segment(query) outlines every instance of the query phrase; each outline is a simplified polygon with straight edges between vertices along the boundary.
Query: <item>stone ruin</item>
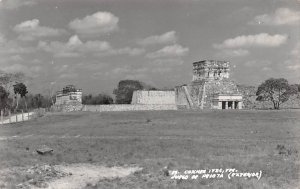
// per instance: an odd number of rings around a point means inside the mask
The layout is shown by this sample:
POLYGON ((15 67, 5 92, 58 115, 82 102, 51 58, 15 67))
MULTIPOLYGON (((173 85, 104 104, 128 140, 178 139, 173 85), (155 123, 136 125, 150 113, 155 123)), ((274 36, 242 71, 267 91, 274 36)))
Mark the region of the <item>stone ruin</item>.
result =
POLYGON ((67 85, 67 86, 62 89, 64 90, 58 91, 56 93, 56 101, 54 105, 54 109, 57 111, 67 112, 74 111, 80 111, 82 108, 83 107, 82 102, 82 90, 80 89, 76 89, 74 85, 67 85))
POLYGON ((174 91, 168 91, 150 90, 136 90, 138 91, 134 91, 133 94, 131 104, 135 104, 154 105, 174 105, 176 104, 175 93, 174 91))
POLYGON ((134 91, 131 104, 95 105, 82 105, 82 89, 77 89, 72 85, 65 86, 62 91, 58 91, 56 95, 56 102, 54 106, 56 110, 65 112, 74 111, 122 111, 145 110, 164 110, 187 109, 242 109, 243 105, 243 95, 239 91, 237 86, 234 81, 230 80, 230 69, 229 62, 225 61, 209 60, 205 60, 193 63, 193 78, 191 83, 187 85, 177 86, 174 90, 166 91, 160 91, 142 90, 134 91))
POLYGON ((175 87, 176 104, 178 108, 197 109, 242 109, 243 105, 242 101, 243 99, 242 95, 239 91, 237 86, 234 81, 230 80, 230 73, 229 62, 225 61, 209 60, 204 60, 197 62, 193 63, 193 78, 190 84, 175 87))

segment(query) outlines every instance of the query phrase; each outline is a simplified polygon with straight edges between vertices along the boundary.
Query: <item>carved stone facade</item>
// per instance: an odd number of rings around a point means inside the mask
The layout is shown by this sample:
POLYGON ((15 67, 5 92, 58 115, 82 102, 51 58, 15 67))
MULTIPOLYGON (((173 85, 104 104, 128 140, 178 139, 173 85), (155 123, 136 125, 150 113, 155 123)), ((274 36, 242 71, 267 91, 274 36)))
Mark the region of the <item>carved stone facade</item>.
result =
POLYGON ((64 87, 62 91, 57 91, 56 96, 56 101, 54 106, 55 110, 60 111, 67 112, 74 111, 78 111, 82 109, 82 90, 80 89, 76 89, 75 86, 71 85, 67 85, 69 86, 64 87))
POLYGON ((229 68, 229 62, 225 61, 207 60, 202 61, 193 63, 193 78, 191 84, 187 85, 179 86, 175 88, 176 99, 176 103, 178 108, 203 109, 242 109, 242 96, 238 89, 236 84, 230 79, 229 68))
POLYGON ((193 63, 193 82, 195 81, 199 81, 205 79, 207 80, 212 79, 218 80, 227 79, 229 78, 229 62, 225 61, 207 60, 203 60, 205 61, 201 61, 193 63))

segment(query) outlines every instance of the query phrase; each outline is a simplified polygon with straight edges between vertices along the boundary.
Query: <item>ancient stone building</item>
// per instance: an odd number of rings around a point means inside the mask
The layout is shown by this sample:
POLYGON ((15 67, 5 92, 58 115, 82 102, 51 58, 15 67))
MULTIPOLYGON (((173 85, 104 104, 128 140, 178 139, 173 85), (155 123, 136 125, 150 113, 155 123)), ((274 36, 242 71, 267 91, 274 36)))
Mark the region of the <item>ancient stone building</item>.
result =
POLYGON ((67 86, 62 89, 64 90, 58 91, 56 93, 56 101, 54 106, 56 110, 61 111, 77 111, 81 109, 82 107, 82 90, 80 89, 76 89, 74 85, 67 85, 67 86))
POLYGON ((175 88, 176 99, 176 103, 178 107, 188 108, 195 109, 199 108, 202 109, 242 109, 242 96, 238 89, 236 84, 230 79, 229 68, 229 62, 225 61, 207 60, 202 61, 193 63, 193 78, 191 84, 179 86, 175 88))

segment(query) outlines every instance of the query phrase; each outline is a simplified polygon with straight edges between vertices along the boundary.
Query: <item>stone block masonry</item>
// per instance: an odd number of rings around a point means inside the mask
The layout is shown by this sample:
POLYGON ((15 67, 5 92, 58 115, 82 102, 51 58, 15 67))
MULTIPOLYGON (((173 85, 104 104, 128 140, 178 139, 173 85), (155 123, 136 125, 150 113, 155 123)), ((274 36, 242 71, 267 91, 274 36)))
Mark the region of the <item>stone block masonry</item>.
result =
POLYGON ((56 95, 56 101, 54 105, 52 107, 53 110, 58 111, 64 112, 79 111, 82 109, 82 90, 80 89, 76 89, 75 86, 71 85, 67 85, 63 90, 57 92, 56 95))
POLYGON ((138 91, 134 91, 131 104, 142 104, 147 105, 145 104, 156 105, 174 105, 176 104, 175 99, 175 91, 159 91, 151 90, 147 91, 139 90, 138 91))
POLYGON ((82 111, 100 112, 104 112, 123 111, 143 111, 160 110, 177 110, 177 108, 175 104, 171 105, 153 105, 149 104, 145 105, 137 104, 113 104, 111 105, 84 105, 82 109, 82 111))
POLYGON ((175 87, 176 103, 178 107, 185 107, 189 109, 242 109, 242 104, 243 96, 239 91, 236 84, 231 80, 229 78, 229 62, 225 61, 207 60, 202 61, 193 63, 193 78, 191 84, 175 87))

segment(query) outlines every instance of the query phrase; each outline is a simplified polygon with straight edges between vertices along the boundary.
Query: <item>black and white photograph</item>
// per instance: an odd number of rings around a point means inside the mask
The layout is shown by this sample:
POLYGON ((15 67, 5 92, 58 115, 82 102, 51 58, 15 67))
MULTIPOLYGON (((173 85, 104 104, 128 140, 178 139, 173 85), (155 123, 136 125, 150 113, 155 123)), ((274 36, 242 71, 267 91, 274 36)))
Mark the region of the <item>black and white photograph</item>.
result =
POLYGON ((300 189, 300 0, 0 0, 0 189, 199 189, 300 189))

